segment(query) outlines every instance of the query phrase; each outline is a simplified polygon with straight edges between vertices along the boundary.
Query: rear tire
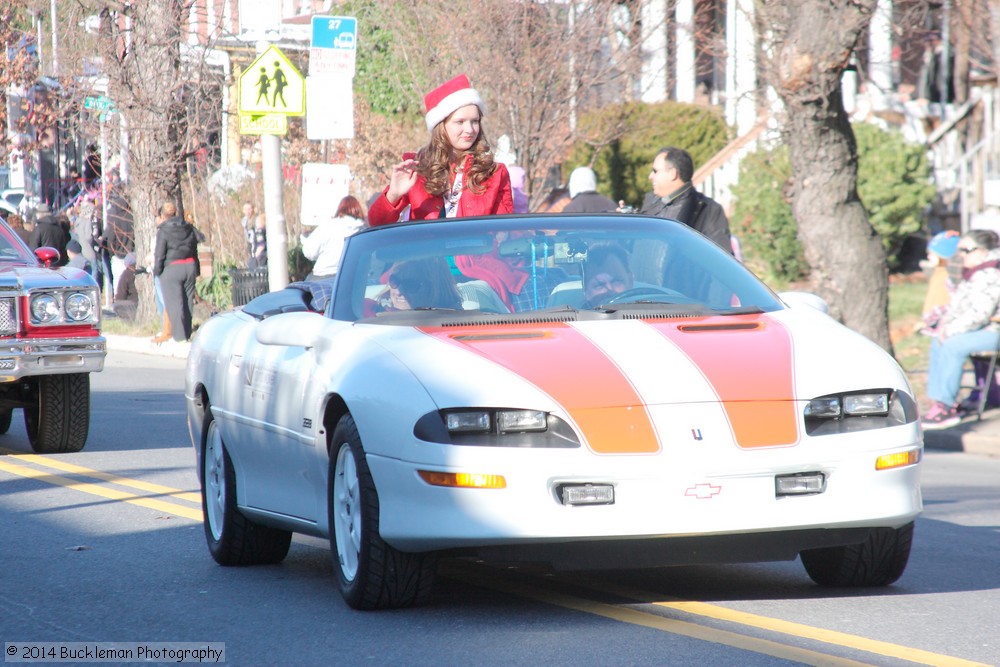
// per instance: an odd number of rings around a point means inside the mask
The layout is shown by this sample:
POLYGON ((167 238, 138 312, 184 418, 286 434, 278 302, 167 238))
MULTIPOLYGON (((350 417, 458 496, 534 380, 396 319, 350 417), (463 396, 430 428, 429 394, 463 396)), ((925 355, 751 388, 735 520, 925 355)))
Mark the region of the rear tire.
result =
POLYGON ((384 542, 379 535, 379 500, 353 416, 344 415, 333 432, 330 462, 328 505, 334 568, 341 593, 348 605, 359 610, 398 608, 426 603, 432 591, 437 559, 435 553, 411 553, 399 551, 384 542))
POLYGON ((914 526, 912 522, 898 529, 886 528, 872 529, 867 540, 860 544, 809 550, 800 553, 801 560, 809 576, 820 585, 835 587, 874 587, 891 585, 902 575, 907 565, 912 543, 914 526))
POLYGON ((210 553, 216 562, 225 566, 243 566, 280 563, 290 550, 292 532, 258 524, 243 516, 237 506, 235 470, 222 440, 221 433, 209 409, 206 419, 201 461, 202 505, 204 516, 203 525, 210 553))
POLYGON ((0 434, 5 434, 8 432, 12 422, 12 415, 13 409, 0 410, 0 434))
POLYGON ((34 404, 23 408, 26 429, 32 449, 37 453, 54 453, 77 452, 82 450, 88 437, 90 409, 90 392, 89 373, 38 376, 33 398, 34 404))

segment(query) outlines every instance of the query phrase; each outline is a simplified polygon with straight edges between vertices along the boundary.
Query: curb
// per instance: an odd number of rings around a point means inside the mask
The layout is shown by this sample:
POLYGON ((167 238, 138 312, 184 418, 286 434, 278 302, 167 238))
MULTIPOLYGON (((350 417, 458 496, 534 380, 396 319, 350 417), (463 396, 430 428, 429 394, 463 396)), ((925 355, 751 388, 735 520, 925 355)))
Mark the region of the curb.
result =
POLYGON ((159 344, 153 343, 150 338, 119 335, 104 335, 108 351, 114 350, 182 359, 186 359, 190 353, 191 346, 190 342, 179 342, 171 340, 159 344))
POLYGON ((925 449, 956 451, 994 457, 1000 457, 1000 410, 994 409, 984 413, 982 420, 977 420, 973 417, 964 419, 960 424, 948 429, 936 430, 924 430, 923 434, 925 449))

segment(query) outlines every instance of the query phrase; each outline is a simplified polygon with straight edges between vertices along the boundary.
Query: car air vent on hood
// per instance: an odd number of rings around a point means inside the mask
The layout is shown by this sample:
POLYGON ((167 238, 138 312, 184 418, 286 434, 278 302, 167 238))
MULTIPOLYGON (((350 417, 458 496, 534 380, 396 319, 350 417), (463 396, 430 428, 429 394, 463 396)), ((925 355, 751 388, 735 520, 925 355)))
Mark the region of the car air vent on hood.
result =
POLYGON ((743 323, 711 324, 695 325, 686 325, 678 327, 679 331, 693 333, 713 331, 753 330, 760 328, 762 324, 755 322, 745 322, 743 323))
POLYGON ((445 327, 493 326, 528 324, 543 324, 569 322, 576 321, 577 317, 576 312, 551 316, 540 316, 527 313, 521 317, 514 315, 508 318, 499 318, 468 319, 443 321, 440 326, 445 327))
POLYGON ((506 333, 493 332, 478 334, 462 334, 449 336, 451 339, 459 341, 505 340, 535 339, 539 338, 543 338, 547 336, 546 331, 526 331, 524 332, 504 332, 506 333))
POLYGON ((644 320, 667 319, 689 319, 693 317, 703 317, 705 313, 675 312, 619 312, 615 313, 617 319, 626 320, 644 320))

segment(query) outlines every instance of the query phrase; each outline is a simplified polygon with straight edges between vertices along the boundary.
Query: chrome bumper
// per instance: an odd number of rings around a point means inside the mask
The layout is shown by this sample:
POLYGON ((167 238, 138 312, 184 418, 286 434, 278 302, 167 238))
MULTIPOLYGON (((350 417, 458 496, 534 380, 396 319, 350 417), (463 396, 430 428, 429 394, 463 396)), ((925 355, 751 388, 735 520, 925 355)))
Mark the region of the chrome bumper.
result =
POLYGON ((14 382, 24 377, 46 375, 93 372, 102 371, 106 352, 106 340, 100 336, 83 338, 57 339, 9 340, 0 342, 0 383, 14 382))

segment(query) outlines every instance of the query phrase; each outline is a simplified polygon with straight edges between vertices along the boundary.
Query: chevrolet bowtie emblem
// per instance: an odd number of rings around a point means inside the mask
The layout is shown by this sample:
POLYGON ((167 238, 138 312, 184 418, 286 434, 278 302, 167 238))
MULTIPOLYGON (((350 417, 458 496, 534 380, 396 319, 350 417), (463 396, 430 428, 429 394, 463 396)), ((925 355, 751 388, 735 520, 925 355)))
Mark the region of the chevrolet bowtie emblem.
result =
POLYGON ((721 492, 721 486, 717 486, 707 483, 701 483, 689 488, 685 490, 685 496, 692 497, 699 499, 710 499, 721 492))

